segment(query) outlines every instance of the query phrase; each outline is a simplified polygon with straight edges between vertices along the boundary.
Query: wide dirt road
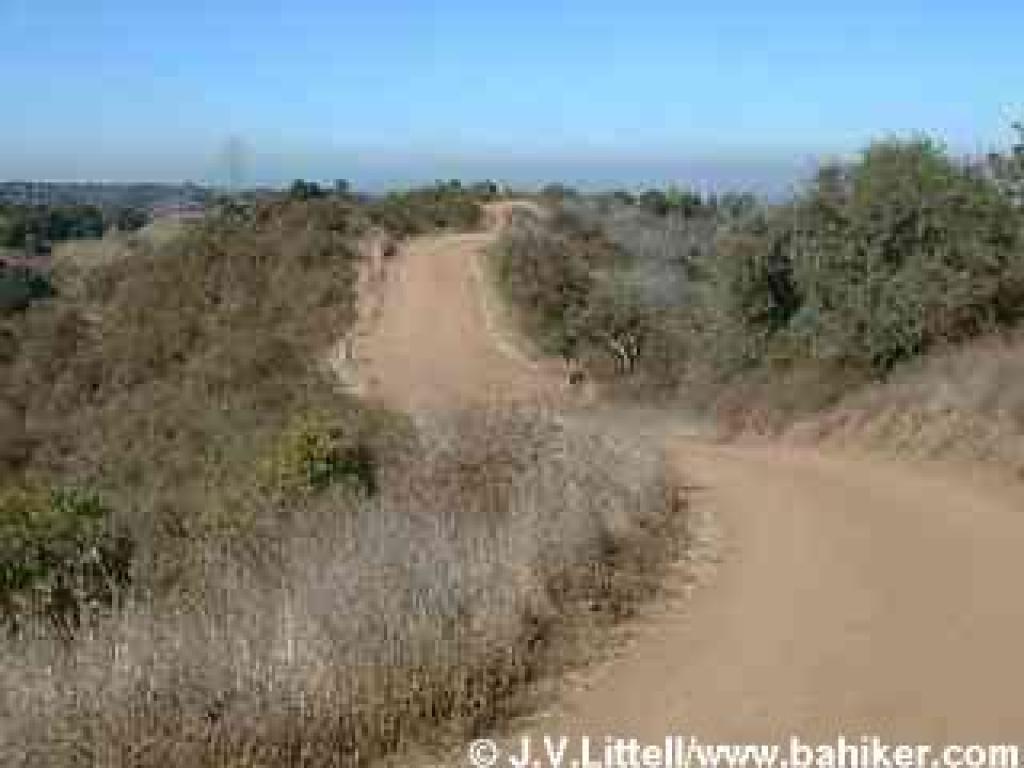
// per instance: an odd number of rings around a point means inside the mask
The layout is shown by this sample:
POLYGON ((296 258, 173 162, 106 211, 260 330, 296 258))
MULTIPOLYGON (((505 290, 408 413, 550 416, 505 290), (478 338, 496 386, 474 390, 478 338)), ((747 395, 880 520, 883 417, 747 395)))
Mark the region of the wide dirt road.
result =
MULTIPOLYGON (((530 727, 537 733, 615 735, 657 741, 674 732, 720 741, 773 741, 796 733, 809 741, 874 733, 895 742, 1024 742, 1024 492, 1019 484, 962 467, 939 467, 826 456, 776 445, 719 445, 697 438, 673 435, 669 425, 654 429, 697 489, 696 500, 714 510, 724 530, 722 561, 710 584, 644 622, 619 656, 587 673, 567 691, 555 710, 530 727)), ((443 407, 493 397, 549 397, 563 388, 559 367, 527 363, 500 341, 483 307, 475 260, 494 234, 423 237, 403 252, 379 322, 362 349, 372 393, 410 408, 443 407)))
POLYGON ((726 531, 722 565, 711 584, 680 609, 651 620, 625 654, 595 672, 587 686, 569 692, 561 710, 543 729, 557 733, 621 734, 656 741, 678 732, 729 743, 786 740, 791 734, 825 743, 841 733, 854 737, 875 733, 896 743, 1024 742, 1024 666, 1020 659, 1024 625, 1024 602, 1020 599, 1024 565, 1019 555, 1024 529, 1024 494, 995 479, 870 460, 837 459, 775 446, 718 446, 678 440, 671 446, 683 470, 699 484, 699 502, 713 507, 726 531))

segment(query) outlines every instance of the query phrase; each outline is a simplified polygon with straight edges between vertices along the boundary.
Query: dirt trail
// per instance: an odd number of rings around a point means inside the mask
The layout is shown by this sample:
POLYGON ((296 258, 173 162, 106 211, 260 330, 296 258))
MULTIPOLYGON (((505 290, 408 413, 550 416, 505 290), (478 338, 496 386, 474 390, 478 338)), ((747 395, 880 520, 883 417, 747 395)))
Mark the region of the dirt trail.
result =
POLYGON ((727 742, 770 741, 796 735, 826 743, 838 735, 877 734, 896 742, 1012 742, 1024 735, 1024 710, 1020 694, 1024 671, 1020 658, 1024 611, 1019 592, 1024 570, 1018 551, 1024 534, 1024 494, 994 478, 956 474, 865 459, 848 460, 774 446, 721 446, 679 441, 672 446, 682 469, 699 483, 699 503, 711 505, 725 528, 723 563, 713 582, 680 611, 652 620, 624 655, 596 672, 586 686, 568 693, 563 709, 543 729, 559 733, 624 734, 657 741, 676 731, 727 742))
MULTIPOLYGON (((533 729, 536 733, 618 735, 660 742, 669 733, 697 734, 706 739, 768 741, 796 734, 812 740, 874 733, 898 742, 1024 742, 1024 645, 1024 557, 1024 486, 973 470, 825 456, 779 445, 718 445, 700 438, 672 436, 664 425, 654 428, 695 486, 698 501, 716 512, 724 532, 723 557, 713 582, 686 602, 647 620, 620 655, 586 674, 533 729)), ((380 320, 365 346, 370 391, 402 406, 418 408, 453 405, 494 396, 525 399, 558 395, 564 378, 558 367, 530 364, 505 351, 486 322, 474 260, 494 233, 421 238, 406 248, 380 320)))
POLYGON ((496 333, 494 313, 488 309, 480 257, 516 205, 505 204, 488 208, 490 226, 487 232, 415 238, 401 251, 379 304, 377 321, 357 350, 363 392, 411 410, 456 406, 475 402, 499 400, 552 400, 565 391, 562 365, 529 361, 496 333))

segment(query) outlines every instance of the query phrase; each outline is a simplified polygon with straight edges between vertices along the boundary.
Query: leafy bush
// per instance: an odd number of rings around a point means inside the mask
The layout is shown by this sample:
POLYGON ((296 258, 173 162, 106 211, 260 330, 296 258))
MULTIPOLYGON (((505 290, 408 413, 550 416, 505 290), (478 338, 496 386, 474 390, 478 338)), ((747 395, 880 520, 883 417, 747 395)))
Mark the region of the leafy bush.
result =
POLYGON ((778 354, 871 367, 880 373, 941 343, 958 342, 1019 321, 1024 310, 1024 246, 1019 215, 991 177, 977 168, 955 162, 940 147, 926 140, 880 142, 871 146, 855 165, 822 169, 806 194, 787 207, 775 209, 765 221, 723 238, 707 267, 712 283, 710 312, 726 319, 753 349, 754 356, 778 354))
POLYGON ((1017 208, 1024 208, 1024 122, 1018 122, 1013 125, 1016 135, 1016 141, 1012 146, 1009 152, 1004 154, 994 153, 989 157, 989 165, 995 178, 1000 185, 1004 193, 1017 208))
POLYGON ((95 494, 73 489, 48 490, 37 488, 0 488, 0 619, 10 633, 17 633, 33 621, 43 620, 54 626, 67 638, 87 618, 112 605, 117 595, 128 583, 133 548, 127 538, 113 534, 109 527, 109 511, 95 494))
POLYGON ((638 205, 659 216, 665 216, 671 214, 677 214, 685 218, 691 218, 702 214, 705 203, 703 198, 698 194, 688 190, 682 190, 672 185, 667 190, 655 189, 648 189, 635 200, 638 205))
POLYGON ((623 209, 613 203, 611 208, 577 199, 562 204, 546 224, 536 220, 521 221, 508 229, 494 250, 495 268, 501 288, 518 312, 527 331, 545 351, 581 362, 594 374, 642 379, 659 387, 674 380, 684 345, 685 316, 681 312, 688 255, 695 243, 663 231, 682 219, 667 219, 636 208, 644 223, 639 227, 621 215, 623 209))
POLYGON ((304 201, 319 198, 326 196, 326 191, 322 189, 320 185, 314 182, 310 182, 300 179, 296 179, 289 188, 289 197, 298 201, 304 201))
POLYGON ((33 271, 22 269, 6 269, 0 266, 0 316, 25 309, 35 300, 52 297, 55 293, 52 283, 46 276, 33 271))
POLYGON ((737 230, 723 230, 716 238, 713 248, 700 254, 695 268, 699 276, 692 309, 697 316, 703 339, 704 355, 713 367, 727 373, 765 360, 770 356, 769 343, 777 333, 785 329, 800 303, 792 275, 792 269, 773 222, 762 216, 752 220, 737 230))
POLYGON ((102 210, 98 207, 85 205, 47 206, 0 205, 0 247, 21 249, 34 244, 42 244, 80 238, 100 238, 104 233, 106 221, 102 210))
POLYGON ((140 230, 149 223, 150 217, 146 211, 141 209, 124 207, 117 209, 108 217, 111 225, 119 231, 126 232, 134 232, 140 230))
POLYGON ((275 493, 310 493, 323 490, 336 482, 348 482, 364 492, 372 492, 377 484, 372 459, 366 446, 357 442, 352 444, 341 429, 329 427, 315 418, 307 417, 286 431, 266 465, 267 483, 275 493))
POLYGON ((375 494, 379 490, 381 465, 387 456, 395 455, 400 446, 414 437, 413 429, 399 415, 361 406, 343 412, 307 412, 299 415, 281 432, 261 466, 262 484, 275 498, 287 498, 318 493, 338 483, 365 496, 375 494))
POLYGON ((535 222, 526 221, 514 226, 503 235, 495 250, 497 278, 502 289, 520 311, 520 317, 526 329, 538 342, 545 352, 570 357, 578 356, 583 318, 595 280, 594 273, 599 263, 609 256, 608 250, 595 250, 585 241, 554 230, 547 230, 535 222))
POLYGON ((466 189, 457 181, 439 182, 433 186, 392 193, 370 204, 368 213, 373 224, 399 236, 413 235, 438 230, 468 231, 478 229, 483 221, 483 211, 479 202, 491 198, 489 189, 466 189))

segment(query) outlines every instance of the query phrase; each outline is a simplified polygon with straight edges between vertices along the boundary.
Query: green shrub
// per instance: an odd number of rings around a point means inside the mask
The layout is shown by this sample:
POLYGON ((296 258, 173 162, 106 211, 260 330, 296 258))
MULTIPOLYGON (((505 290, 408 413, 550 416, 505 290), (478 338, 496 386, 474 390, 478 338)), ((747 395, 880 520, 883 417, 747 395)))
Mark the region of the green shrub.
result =
POLYGON ((594 318, 609 316, 593 305, 602 271, 612 268, 623 254, 591 224, 563 209, 559 209, 548 223, 543 224, 533 219, 516 220, 500 238, 492 254, 500 288, 516 309, 527 332, 547 354, 579 359, 588 355, 588 347, 599 346, 614 329, 594 327, 594 318))
POLYGON ((94 206, 82 205, 44 206, 12 205, 0 205, 0 248, 23 248, 34 243, 48 243, 80 238, 101 238, 105 229, 105 222, 102 210, 94 206))
POLYGON ((786 327, 800 305, 800 297, 794 282, 791 263, 777 228, 761 216, 737 231, 727 231, 720 234, 713 248, 702 254, 697 266, 699 281, 695 295, 697 302, 692 310, 700 315, 697 323, 704 338, 703 355, 713 366, 724 372, 735 371, 760 361, 768 354, 770 339, 786 327))
POLYGON ((35 487, 0 489, 0 618, 9 632, 17 633, 34 620, 43 620, 67 636, 80 626, 85 619, 110 606, 128 582, 133 549, 127 538, 113 534, 109 527, 109 511, 96 494, 74 489, 49 490, 35 487))
POLYGON ((681 190, 673 185, 666 190, 656 189, 648 189, 637 198, 637 204, 649 211, 659 216, 666 216, 670 214, 677 214, 685 218, 691 218, 704 213, 705 201, 699 194, 689 190, 681 190))
POLYGON ((805 358, 871 367, 880 372, 943 343, 957 342, 1018 322, 1024 312, 1024 246, 1019 213, 989 174, 952 159, 941 147, 925 139, 874 143, 854 165, 822 169, 802 197, 723 237, 704 268, 710 282, 706 306, 716 331, 727 330, 724 338, 739 339, 749 361, 766 357, 805 358))
POLYGON ((285 497, 319 492, 334 484, 340 483, 364 494, 376 493, 379 480, 378 458, 373 443, 374 436, 364 415, 355 413, 346 421, 325 413, 306 413, 295 419, 280 435, 261 467, 262 483, 272 494, 285 497))
POLYGON ((6 270, 0 267, 0 315, 23 310, 36 300, 54 296, 54 289, 49 279, 44 275, 26 270, 6 270))
POLYGON ((137 208, 125 207, 115 210, 108 218, 109 224, 119 231, 126 232, 135 232, 146 226, 150 220, 150 216, 145 210, 137 208))
MULTIPOLYGON (((634 241, 635 226, 619 226, 614 200, 598 201, 596 207, 578 198, 559 207, 547 222, 528 220, 514 222, 498 242, 493 255, 499 286, 515 308, 525 329, 544 351, 582 363, 591 373, 605 378, 634 379, 633 383, 662 386, 677 378, 679 359, 686 356, 684 297, 680 284, 687 265, 677 257, 680 249, 662 248, 655 238, 641 237, 634 241)), ((659 228, 665 219, 638 209, 640 216, 657 219, 659 228)))
POLYGON ((993 174, 1007 196, 1018 208, 1024 208, 1024 122, 1018 122, 1013 125, 1016 135, 1016 140, 1007 154, 993 153, 989 158, 989 166, 993 174))
POLYGON ((302 179, 296 179, 289 188, 289 197, 294 200, 303 201, 324 197, 327 193, 316 182, 308 182, 302 179))
POLYGON ((519 311, 520 318, 528 332, 546 353, 569 357, 578 354, 580 319, 585 310, 594 280, 587 254, 573 249, 567 240, 533 225, 518 226, 503 235, 495 250, 496 268, 499 285, 519 311))
POLYGON ((375 225, 401 236, 415 235, 437 230, 468 231, 478 229, 483 221, 483 211, 479 202, 490 198, 489 194, 483 194, 478 190, 464 188, 458 181, 437 183, 433 186, 392 193, 370 204, 368 211, 371 220, 375 225))

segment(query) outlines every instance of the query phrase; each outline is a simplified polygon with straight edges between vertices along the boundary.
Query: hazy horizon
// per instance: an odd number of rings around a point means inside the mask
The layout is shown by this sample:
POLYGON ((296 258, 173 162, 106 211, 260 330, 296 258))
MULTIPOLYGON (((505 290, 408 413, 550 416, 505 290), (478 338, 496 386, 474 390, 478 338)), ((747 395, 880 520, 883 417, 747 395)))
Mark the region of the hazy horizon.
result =
MULTIPOLYGON (((550 155, 503 152, 464 154, 388 154, 383 152, 265 155, 249 150, 243 184, 249 187, 279 187, 298 177, 327 183, 343 177, 359 189, 372 192, 391 188, 432 182, 439 179, 492 180, 514 186, 532 187, 558 181, 586 190, 619 187, 636 189, 674 184, 706 192, 746 191, 767 195, 783 194, 808 176, 819 161, 835 157, 835 153, 806 154, 759 153, 709 154, 600 152, 550 155)), ((220 187, 228 183, 224 160, 213 153, 207 164, 195 163, 190 171, 182 171, 183 163, 151 164, 148 171, 111 174, 101 158, 24 164, 22 172, 12 172, 0 180, 65 183, 193 183, 220 187), (60 171, 68 166, 77 170, 69 175, 60 171)))
POLYGON ((293 178, 345 178, 368 190, 451 177, 495 179, 521 185, 557 180, 585 187, 676 183, 707 190, 742 189, 776 195, 799 183, 819 159, 852 154, 873 138, 924 133, 946 142, 958 153, 984 152, 1005 142, 1011 121, 1024 116, 1024 99, 1006 90, 1007 77, 1020 70, 1017 37, 1024 24, 1024 6, 1010 0, 980 0, 974 4, 865 0, 853 8, 827 7, 804 0, 765 4, 741 0, 726 8, 692 8, 664 0, 628 7, 609 2, 565 2, 555 8, 538 0, 497 7, 458 0, 430 3, 388 0, 373 4, 300 0, 288 5, 228 0, 213 6, 194 0, 158 6, 108 0, 86 5, 66 0, 0 0, 0 66, 10 111, 0 123, 0 179, 225 183, 229 178, 228 141, 240 142, 234 176, 247 185, 279 185, 293 178))

